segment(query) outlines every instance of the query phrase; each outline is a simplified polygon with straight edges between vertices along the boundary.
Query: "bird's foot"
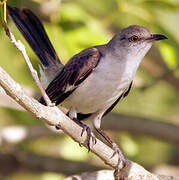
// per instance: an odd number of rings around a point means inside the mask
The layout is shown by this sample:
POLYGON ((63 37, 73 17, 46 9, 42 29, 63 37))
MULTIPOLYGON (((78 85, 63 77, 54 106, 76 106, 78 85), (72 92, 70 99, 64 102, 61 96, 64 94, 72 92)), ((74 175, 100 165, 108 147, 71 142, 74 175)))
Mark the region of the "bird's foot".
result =
MULTIPOLYGON (((81 137, 82 135, 83 137, 83 134, 86 130, 87 136, 87 144, 88 152, 89 152, 91 148, 89 147, 91 147, 91 143, 90 143, 92 139, 93 144, 96 144, 97 141, 96 138, 89 127, 88 126, 84 124, 76 118, 73 118, 73 121, 77 123, 78 125, 82 127, 81 137)), ((80 146, 82 145, 80 144, 79 144, 80 146)))
POLYGON ((61 128, 59 126, 55 126, 56 130, 60 130, 61 128))
POLYGON ((116 180, 120 180, 120 173, 121 169, 123 169, 126 165, 126 159, 119 148, 116 143, 112 143, 112 148, 114 151, 114 152, 111 158, 115 156, 117 153, 118 157, 118 162, 114 172, 114 176, 116 180))
POLYGON ((96 144, 97 142, 96 138, 91 130, 87 125, 83 124, 80 126, 83 128, 81 134, 82 137, 83 135, 83 134, 86 130, 87 136, 87 142, 88 152, 89 152, 91 148, 89 147, 91 147, 91 143, 90 143, 92 139, 93 144, 96 144))

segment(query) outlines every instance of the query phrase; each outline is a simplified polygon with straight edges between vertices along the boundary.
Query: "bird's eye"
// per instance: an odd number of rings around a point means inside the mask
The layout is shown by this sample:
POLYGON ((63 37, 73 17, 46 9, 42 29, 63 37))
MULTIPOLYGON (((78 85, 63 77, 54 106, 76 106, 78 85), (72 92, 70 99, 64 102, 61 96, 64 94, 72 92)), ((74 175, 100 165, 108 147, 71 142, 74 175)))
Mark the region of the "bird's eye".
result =
POLYGON ((130 41, 134 42, 138 41, 139 37, 138 39, 138 36, 134 35, 130 38, 130 41))

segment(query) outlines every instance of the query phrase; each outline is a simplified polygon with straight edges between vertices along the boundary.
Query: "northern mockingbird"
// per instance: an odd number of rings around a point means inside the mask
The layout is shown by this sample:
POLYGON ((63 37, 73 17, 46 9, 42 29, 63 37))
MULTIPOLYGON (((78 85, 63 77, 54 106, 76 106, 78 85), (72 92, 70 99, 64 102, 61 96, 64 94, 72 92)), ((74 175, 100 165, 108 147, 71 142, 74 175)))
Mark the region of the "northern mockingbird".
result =
MULTIPOLYGON (((65 66, 62 65, 55 51, 48 38, 42 25, 35 15, 29 9, 21 9, 8 7, 9 14, 29 44, 41 61, 44 70, 43 77, 48 80, 46 83, 46 92, 50 99, 57 105, 63 106, 70 111, 66 114, 83 128, 82 133, 87 130, 88 138, 88 147, 90 150, 90 139, 92 138, 95 143, 95 137, 90 129, 83 121, 88 121, 93 122, 94 127, 111 145, 114 150, 114 154, 119 153, 119 161, 115 173, 117 177, 119 171, 119 167, 121 162, 125 163, 125 159, 117 145, 100 129, 101 121, 102 117, 112 110, 121 98, 127 96, 130 90, 132 83, 134 77, 141 61, 151 47, 153 42, 160 40, 167 39, 164 35, 157 34, 153 34, 146 28, 141 26, 135 25, 130 26, 122 30, 118 33, 106 44, 88 48, 73 56, 65 66)), ((44 98, 41 98, 40 102, 45 104, 44 98)))

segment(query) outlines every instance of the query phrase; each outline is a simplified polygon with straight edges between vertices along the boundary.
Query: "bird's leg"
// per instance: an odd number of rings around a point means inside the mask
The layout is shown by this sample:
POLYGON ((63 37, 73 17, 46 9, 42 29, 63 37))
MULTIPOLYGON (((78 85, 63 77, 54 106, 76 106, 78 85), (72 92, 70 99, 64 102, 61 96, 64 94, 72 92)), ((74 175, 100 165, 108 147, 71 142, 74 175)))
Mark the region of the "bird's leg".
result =
POLYGON ((112 154, 111 158, 115 156, 117 153, 118 155, 118 162, 116 168, 114 172, 114 176, 118 179, 119 179, 120 170, 125 167, 126 163, 126 159, 122 153, 122 152, 116 143, 114 143, 111 139, 102 129, 97 129, 96 127, 96 131, 112 146, 112 148, 114 151, 113 156, 112 154))
POLYGON ((73 118, 72 120, 77 123, 80 127, 82 127, 81 137, 86 130, 87 136, 87 142, 88 152, 89 152, 91 148, 90 149, 91 145, 90 141, 92 140, 93 143, 96 144, 96 138, 91 130, 87 125, 83 123, 79 120, 77 118, 73 118))
POLYGON ((74 108, 70 108, 69 113, 68 111, 67 116, 69 116, 69 118, 70 118, 81 127, 82 127, 81 137, 86 130, 87 136, 87 143, 88 151, 90 151, 90 145, 91 147, 90 141, 92 140, 93 143, 96 144, 96 138, 89 127, 85 124, 80 121, 77 117, 77 114, 75 109, 74 108))

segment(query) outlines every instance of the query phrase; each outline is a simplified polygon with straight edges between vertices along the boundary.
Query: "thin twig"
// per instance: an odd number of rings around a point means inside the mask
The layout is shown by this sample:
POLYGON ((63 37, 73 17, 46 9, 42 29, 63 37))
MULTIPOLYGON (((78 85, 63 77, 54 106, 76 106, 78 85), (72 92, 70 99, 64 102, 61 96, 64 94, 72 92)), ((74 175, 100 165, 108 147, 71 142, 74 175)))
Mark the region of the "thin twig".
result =
POLYGON ((155 78, 150 84, 145 84, 140 87, 140 90, 144 91, 147 90, 147 89, 152 87, 156 85, 158 82, 167 78, 167 76, 172 75, 179 69, 179 65, 177 65, 177 67, 171 70, 169 69, 165 69, 165 70, 160 76, 156 77, 155 78))
POLYGON ((53 105, 50 100, 42 86, 37 74, 37 72, 33 67, 29 58, 26 52, 25 47, 21 42, 19 39, 17 42, 13 34, 10 31, 10 36, 9 36, 11 40, 11 41, 17 48, 22 54, 23 55, 26 62, 33 78, 42 95, 45 101, 48 106, 53 106, 53 105))
POLYGON ((37 74, 37 72, 33 67, 29 58, 26 52, 25 46, 24 46, 19 39, 17 42, 14 36, 9 30, 5 22, 3 20, 3 26, 7 36, 11 39, 11 41, 22 54, 28 66, 32 76, 43 97, 45 101, 48 106, 53 106, 53 105, 50 100, 42 86, 37 74))

